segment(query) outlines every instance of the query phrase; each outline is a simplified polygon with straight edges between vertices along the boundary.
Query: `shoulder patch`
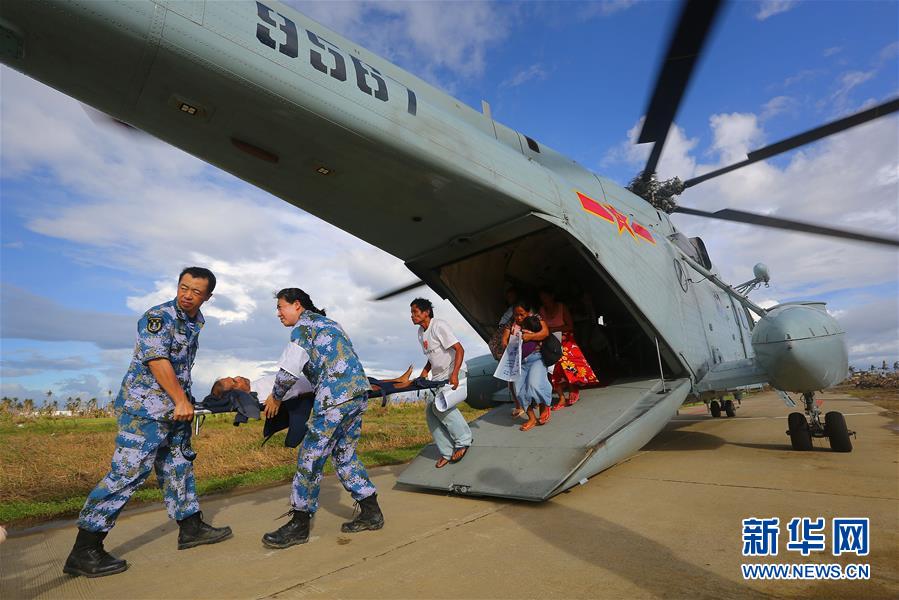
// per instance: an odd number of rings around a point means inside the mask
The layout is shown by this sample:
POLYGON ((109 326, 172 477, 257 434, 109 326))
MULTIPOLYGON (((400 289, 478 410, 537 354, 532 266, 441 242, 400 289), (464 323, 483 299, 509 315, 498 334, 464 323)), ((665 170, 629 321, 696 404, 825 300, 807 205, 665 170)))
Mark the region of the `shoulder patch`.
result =
POLYGON ((157 333, 162 330, 163 324, 163 317, 148 317, 147 324, 147 331, 150 333, 157 333))

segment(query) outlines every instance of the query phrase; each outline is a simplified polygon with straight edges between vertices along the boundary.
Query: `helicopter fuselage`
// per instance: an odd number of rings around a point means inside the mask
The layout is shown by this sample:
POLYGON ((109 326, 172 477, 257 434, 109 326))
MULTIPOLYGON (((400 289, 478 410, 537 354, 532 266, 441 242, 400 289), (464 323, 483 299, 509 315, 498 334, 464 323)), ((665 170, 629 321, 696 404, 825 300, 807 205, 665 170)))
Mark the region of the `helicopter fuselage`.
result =
POLYGON ((111 2, 7 0, 0 9, 6 44, 1 58, 5 64, 233 174, 404 260, 411 270, 452 302, 486 340, 500 311, 501 281, 471 283, 464 293, 452 286, 451 267, 547 229, 557 232, 626 311, 647 342, 657 343, 660 377, 689 378, 696 391, 708 374, 717 373, 715 392, 763 380, 802 393, 835 384, 846 371, 846 354, 842 331, 819 307, 796 306, 766 315, 753 329, 751 316, 731 295, 698 276, 682 258, 685 238, 664 214, 627 190, 540 143, 497 122, 289 8, 275 2, 111 2), (801 327, 830 319, 801 342, 761 334, 801 327), (741 361, 755 365, 732 381, 720 374, 741 361))

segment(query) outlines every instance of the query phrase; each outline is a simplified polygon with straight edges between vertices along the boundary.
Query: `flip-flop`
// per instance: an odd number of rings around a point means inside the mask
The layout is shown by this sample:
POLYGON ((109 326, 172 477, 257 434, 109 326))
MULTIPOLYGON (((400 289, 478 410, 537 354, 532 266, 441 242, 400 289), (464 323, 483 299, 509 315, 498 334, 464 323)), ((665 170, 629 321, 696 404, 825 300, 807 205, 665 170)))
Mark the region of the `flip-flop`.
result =
POLYGON ((450 458, 449 463, 458 463, 463 459, 466 454, 469 447, 464 447, 462 448, 458 448, 454 450, 453 457, 450 458), (459 451, 463 452, 458 458, 454 458, 459 451))
POLYGON ((524 424, 520 427, 520 431, 527 431, 533 428, 537 423, 536 419, 535 421, 529 421, 524 424))
POLYGON ((450 464, 450 460, 443 457, 441 457, 436 461, 435 466, 435 468, 442 468, 449 464, 450 464))

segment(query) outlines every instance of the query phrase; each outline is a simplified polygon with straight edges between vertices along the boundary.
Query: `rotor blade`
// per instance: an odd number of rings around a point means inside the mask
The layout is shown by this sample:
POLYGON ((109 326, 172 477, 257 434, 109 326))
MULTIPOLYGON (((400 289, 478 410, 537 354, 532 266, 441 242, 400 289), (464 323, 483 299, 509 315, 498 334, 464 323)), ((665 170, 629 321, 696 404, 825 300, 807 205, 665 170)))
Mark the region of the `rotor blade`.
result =
POLYGON ((373 301, 381 301, 390 298, 419 287, 426 285, 425 282, 419 280, 404 286, 381 294, 371 299, 373 301))
POLYGON ((848 230, 830 228, 819 225, 731 209, 725 209, 713 212, 705 211, 682 206, 677 206, 674 211, 678 213, 723 220, 788 230, 885 245, 899 248, 899 238, 882 237, 848 230))
POLYGON ((655 171, 664 143, 705 42, 711 31, 716 16, 721 6, 721 0, 685 0, 678 24, 671 37, 668 49, 662 64, 650 102, 646 112, 646 117, 637 144, 655 142, 650 158, 643 173, 644 179, 648 179, 655 171))
POLYGON ((688 180, 684 182, 684 187, 688 188, 707 180, 804 145, 836 133, 892 113, 899 110, 899 97, 885 103, 813 129, 748 153, 746 160, 710 172, 688 180))

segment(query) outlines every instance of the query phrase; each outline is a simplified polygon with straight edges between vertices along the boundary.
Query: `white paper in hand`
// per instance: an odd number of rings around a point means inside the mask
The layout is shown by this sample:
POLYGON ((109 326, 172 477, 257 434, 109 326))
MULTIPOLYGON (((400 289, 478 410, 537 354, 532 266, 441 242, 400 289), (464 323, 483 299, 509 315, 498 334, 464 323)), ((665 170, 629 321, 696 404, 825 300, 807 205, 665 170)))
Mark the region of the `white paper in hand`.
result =
POLYGON ((521 346, 522 340, 520 334, 510 335, 508 344, 500 360, 494 375, 497 378, 506 381, 513 381, 517 379, 521 372, 521 346))
POLYGON ((467 398, 467 381, 462 381, 454 391, 450 385, 446 385, 438 389, 435 398, 435 407, 441 412, 445 412, 453 408, 462 402, 467 398))

